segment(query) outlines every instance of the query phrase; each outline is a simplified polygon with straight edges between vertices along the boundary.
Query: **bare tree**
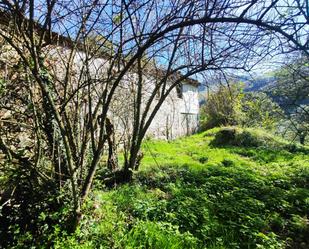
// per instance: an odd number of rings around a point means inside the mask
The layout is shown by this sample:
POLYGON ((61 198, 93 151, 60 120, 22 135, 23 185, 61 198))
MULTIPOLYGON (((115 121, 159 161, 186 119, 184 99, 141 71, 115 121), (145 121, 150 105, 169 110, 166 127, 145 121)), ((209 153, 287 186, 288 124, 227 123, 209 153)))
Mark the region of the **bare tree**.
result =
POLYGON ((199 78, 199 74, 207 70, 220 70, 231 69, 248 70, 267 57, 297 49, 308 54, 308 19, 305 14, 305 1, 238 1, 220 0, 200 1, 166 0, 162 1, 150 0, 139 1, 113 0, 100 1, 96 0, 74 1, 53 0, 39 1, 17 1, 5 0, 0 3, 1 19, 0 37, 15 51, 21 66, 24 77, 23 81, 25 85, 21 94, 30 100, 29 113, 24 119, 35 145, 31 147, 33 157, 16 154, 12 148, 13 141, 7 136, 1 138, 0 148, 6 154, 25 164, 41 173, 52 175, 52 180, 61 188, 65 182, 69 182, 72 196, 75 221, 79 220, 82 204, 89 193, 97 168, 104 153, 106 144, 110 148, 109 153, 111 161, 115 152, 113 126, 109 117, 119 93, 124 89, 130 93, 127 106, 132 116, 131 120, 125 117, 126 141, 125 165, 116 174, 119 181, 129 181, 132 177, 132 172, 137 169, 141 158, 140 147, 150 125, 161 106, 175 88, 190 77, 199 78), (41 171, 42 157, 53 165, 49 171, 41 171))

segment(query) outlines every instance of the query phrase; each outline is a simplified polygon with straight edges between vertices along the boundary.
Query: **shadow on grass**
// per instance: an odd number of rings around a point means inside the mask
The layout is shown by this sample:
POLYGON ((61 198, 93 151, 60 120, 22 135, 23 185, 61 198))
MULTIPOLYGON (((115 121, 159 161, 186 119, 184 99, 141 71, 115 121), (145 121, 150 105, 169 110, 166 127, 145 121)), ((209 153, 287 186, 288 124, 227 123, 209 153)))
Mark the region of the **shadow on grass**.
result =
MULTIPOLYGON (((185 167, 181 168, 166 167, 159 169, 154 169, 139 175, 137 181, 149 191, 155 190, 159 193, 154 202, 145 200, 143 205, 136 207, 130 203, 136 203, 136 199, 129 199, 127 205, 123 205, 124 210, 131 210, 131 214, 139 219, 168 222, 179 227, 181 232, 190 232, 204 246, 208 246, 219 240, 221 245, 230 248, 255 248, 259 244, 269 248, 280 248, 284 244, 289 248, 307 248, 309 244, 309 230, 306 217, 308 209, 309 190, 295 182, 297 172, 289 178, 285 177, 283 171, 275 177, 267 177, 248 169, 231 164, 224 166, 211 166, 204 170, 194 171, 185 167)), ((305 183, 309 178, 309 174, 297 175, 297 181, 305 183)))

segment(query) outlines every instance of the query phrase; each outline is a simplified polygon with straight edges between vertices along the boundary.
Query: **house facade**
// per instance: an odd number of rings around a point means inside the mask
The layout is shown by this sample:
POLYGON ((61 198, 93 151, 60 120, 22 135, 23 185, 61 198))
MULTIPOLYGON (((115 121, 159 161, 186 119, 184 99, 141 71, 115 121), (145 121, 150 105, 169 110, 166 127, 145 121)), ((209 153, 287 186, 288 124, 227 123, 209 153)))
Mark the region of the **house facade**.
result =
MULTIPOLYGON (((160 107, 148 129, 146 136, 153 138, 170 140, 179 137, 193 134, 198 130, 199 124, 199 95, 198 90, 199 82, 190 78, 183 81, 171 91, 169 95, 160 107)), ((114 103, 112 103, 109 113, 109 116, 115 128, 115 132, 118 133, 118 137, 122 136, 125 129, 131 128, 130 126, 133 116, 133 112, 132 108, 134 100, 132 94, 135 90, 132 82, 136 82, 138 77, 135 72, 129 72, 120 83, 121 85, 115 93, 114 103)), ((97 75, 106 74, 109 63, 108 59, 104 58, 96 58, 91 61, 91 73, 95 79, 97 75)), ((146 103, 152 90, 158 81, 153 74, 144 74, 143 79, 144 89, 142 101, 146 103)), ((77 68, 81 68, 86 57, 83 51, 78 51, 74 58, 74 63, 77 68)), ((65 57, 64 55, 69 52, 69 48, 58 45, 54 52, 53 58, 65 57)), ((100 85, 96 90, 100 93, 100 85)), ((100 101, 94 97, 94 102, 100 101)), ((61 69, 58 68, 59 74, 61 74, 61 69)), ((156 104, 155 100, 152 105, 156 104)), ((142 109, 145 107, 142 104, 142 109)))
MULTIPOLYGON (((165 139, 170 140, 178 137, 192 134, 198 130, 199 122, 199 111, 198 82, 191 79, 185 79, 173 89, 165 100, 156 114, 147 132, 146 136, 161 139, 165 139)), ((130 94, 135 89, 129 86, 132 79, 136 81, 136 77, 135 73, 131 72, 124 77, 121 90, 115 93, 118 97, 113 105, 116 107, 111 109, 109 115, 115 128, 116 133, 122 134, 124 130, 129 127, 123 122, 132 120, 132 108, 133 102, 130 98, 130 94)), ((46 47, 46 53, 49 59, 48 66, 54 69, 54 74, 57 82, 65 82, 66 62, 69 58, 71 49, 73 42, 68 38, 52 32, 53 39, 50 40, 50 45, 46 47)), ((73 67, 71 71, 77 80, 68 88, 68 92, 74 92, 76 88, 79 88, 78 78, 85 73, 82 70, 84 64, 88 59, 81 46, 77 46, 77 51, 74 56, 73 61, 73 67)), ((94 79, 107 73, 107 69, 110 65, 108 58, 103 56, 102 58, 95 57, 91 59, 90 73, 94 79)), ((147 89, 153 88, 156 83, 156 79, 154 75, 145 74, 143 77, 145 84, 145 99, 147 99, 147 89)), ((102 94, 103 87, 98 85, 93 93, 93 99, 94 103, 99 101, 100 91, 102 94)), ((81 126, 85 125, 85 118, 87 114, 87 107, 80 115, 79 119, 81 126)), ((2 22, 1 25, 7 25, 7 22, 2 22)), ((86 106, 86 103, 80 103, 86 106)), ((82 92, 81 95, 86 94, 82 92)))
POLYGON ((198 90, 198 86, 197 82, 188 80, 183 82, 180 86, 172 91, 170 95, 162 105, 156 116, 152 122, 151 126, 149 128, 147 135, 153 137, 161 139, 166 139, 168 140, 183 136, 189 135, 194 133, 198 130, 199 124, 199 107, 198 90))

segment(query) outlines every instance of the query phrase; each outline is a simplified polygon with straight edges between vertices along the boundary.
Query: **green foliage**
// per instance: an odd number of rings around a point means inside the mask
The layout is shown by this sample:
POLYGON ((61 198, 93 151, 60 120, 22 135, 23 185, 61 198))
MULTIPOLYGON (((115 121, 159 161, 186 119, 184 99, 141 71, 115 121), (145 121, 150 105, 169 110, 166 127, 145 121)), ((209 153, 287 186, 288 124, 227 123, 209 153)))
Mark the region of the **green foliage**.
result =
POLYGON ((124 185, 110 191, 98 190, 88 202, 84 218, 77 232, 73 235, 55 235, 57 248, 213 248, 306 248, 309 244, 308 238, 309 176, 308 151, 306 147, 297 145, 291 154, 289 143, 258 129, 244 129, 234 128, 216 128, 203 133, 171 142, 159 141, 147 141, 148 145, 144 147, 145 155, 142 165, 142 170, 136 177, 134 183, 124 185), (219 146, 213 143, 224 130, 232 130, 237 139, 219 146), (247 141, 253 138, 254 142, 247 141), (249 143, 252 147, 246 147, 249 143))
POLYGON ((26 244, 32 245, 32 244, 38 236, 42 240, 38 243, 47 243, 44 236, 49 233, 53 225, 58 224, 62 224, 64 229, 68 212, 62 206, 63 201, 56 189, 55 185, 50 181, 41 181, 37 175, 34 169, 28 168, 23 165, 14 165, 6 160, 6 164, 3 169, 4 177, 0 179, 0 189, 3 190, 0 197, 0 247, 17 248, 21 248, 26 244))
POLYGON ((306 139, 309 133, 309 105, 301 105, 295 109, 294 113, 290 115, 290 123, 291 121, 294 125, 294 130, 295 130, 301 144, 305 144, 306 143, 306 139))
POLYGON ((245 127, 258 127, 270 130, 274 130, 277 126, 279 121, 282 119, 283 113, 279 105, 272 101, 272 99, 264 93, 260 92, 252 93, 244 93, 239 85, 231 84, 230 87, 220 86, 218 90, 210 94, 205 104, 201 109, 201 130, 206 130, 214 127, 232 125, 241 125, 245 127))
POLYGON ((201 109, 202 123, 202 130, 203 130, 219 126, 234 125, 239 123, 240 113, 241 109, 240 106, 242 95, 240 88, 235 84, 233 84, 228 87, 221 85, 219 87, 215 92, 209 94, 207 98, 206 103, 201 109))
POLYGON ((308 103, 309 95, 309 76, 308 57, 302 56, 303 57, 295 58, 293 61, 282 67, 275 73, 276 83, 275 87, 271 90, 271 94, 277 98, 279 103, 284 110, 287 116, 287 120, 281 124, 281 130, 284 130, 285 137, 290 140, 299 139, 300 143, 305 144, 309 133, 309 128, 308 124, 309 118, 309 107, 308 103))
POLYGON ((277 127, 278 123, 282 118, 284 114, 282 110, 277 103, 274 102, 269 96, 264 93, 260 92, 249 92, 245 94, 241 104, 242 108, 242 121, 241 121, 244 126, 253 127, 262 127, 269 130, 273 130, 277 127))
POLYGON ((284 102, 283 104, 293 105, 293 103, 297 105, 298 101, 308 98, 309 92, 308 83, 309 85, 308 57, 304 56, 305 57, 296 58, 291 62, 282 67, 277 71, 275 72, 276 82, 276 87, 272 89, 275 96, 280 96, 284 102))
POLYGON ((173 226, 171 223, 161 222, 139 221, 129 233, 126 239, 127 239, 126 244, 124 248, 128 249, 145 248, 157 248, 168 249, 197 248, 197 239, 192 236, 189 232, 184 233, 180 233, 177 226, 173 226))
MULTIPOLYGON (((289 148, 289 143, 284 140, 274 136, 267 132, 262 130, 250 128, 244 128, 244 129, 236 127, 227 127, 219 130, 216 134, 214 140, 210 143, 218 146, 223 145, 231 145, 245 147, 257 147, 262 146, 265 148, 276 148, 280 149, 284 148, 285 149, 289 148)), ((297 148, 294 149, 297 150, 297 148)))
POLYGON ((51 237, 54 242, 54 248, 118 248, 122 248, 124 237, 128 232, 128 228, 127 219, 124 212, 117 212, 117 208, 111 200, 109 193, 104 193, 96 192, 88 202, 84 208, 84 216, 79 227, 75 233, 70 235, 57 229, 51 237))
MULTIPOLYGON (((37 206, 29 206, 25 211, 32 212, 37 232, 34 233, 17 225, 9 227, 16 241, 10 248, 46 248, 151 248, 155 249, 168 248, 276 248, 306 248, 309 244, 308 238, 309 180, 308 148, 300 145, 291 144, 262 130, 246 128, 227 127, 209 130, 203 133, 169 142, 149 140, 143 148, 145 155, 141 165, 142 171, 136 175, 133 183, 120 186, 112 190, 107 190, 102 186, 93 193, 83 208, 83 216, 80 224, 75 233, 69 235, 65 226, 69 210, 61 207, 55 210, 47 209, 46 202, 34 202, 37 206)), ((37 188, 38 194, 42 193, 37 188)))

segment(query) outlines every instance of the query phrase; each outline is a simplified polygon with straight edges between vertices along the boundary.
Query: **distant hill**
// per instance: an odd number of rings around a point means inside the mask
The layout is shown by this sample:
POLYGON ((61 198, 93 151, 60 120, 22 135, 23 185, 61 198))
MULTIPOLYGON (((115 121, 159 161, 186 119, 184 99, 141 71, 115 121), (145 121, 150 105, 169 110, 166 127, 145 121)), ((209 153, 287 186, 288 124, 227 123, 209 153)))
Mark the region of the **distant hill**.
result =
MULTIPOLYGON (((295 104, 300 105, 308 105, 309 103, 309 98, 303 98, 296 101, 295 100, 291 100, 285 97, 281 96, 274 96, 272 92, 272 88, 276 87, 276 78, 272 76, 259 76, 254 78, 247 76, 239 76, 232 78, 232 81, 237 82, 242 82, 244 85, 244 92, 260 92, 260 91, 264 92, 268 95, 284 109, 285 111, 290 112, 294 112, 295 106, 295 104)), ((206 102, 205 98, 206 94, 206 87, 201 85, 199 88, 199 95, 200 103, 201 105, 205 103, 206 102)))
POLYGON ((244 91, 247 92, 268 91, 267 90, 275 84, 275 78, 273 77, 263 76, 265 77, 260 77, 252 79, 253 78, 245 77, 240 77, 239 80, 240 81, 244 83, 245 85, 244 91))
MULTIPOLYGON (((263 91, 267 92, 275 83, 275 79, 274 77, 266 76, 261 76, 254 78, 247 76, 239 76, 232 78, 232 81, 237 82, 242 82, 244 85, 244 91, 247 92, 254 92, 263 91)), ((205 98, 207 89, 205 85, 201 84, 199 87, 199 94, 200 104, 204 104, 205 102, 205 98)), ((213 82, 213 86, 217 83, 213 82)))
MULTIPOLYGON (((275 77, 271 76, 261 76, 254 78, 247 76, 236 76, 238 77, 233 77, 231 80, 235 82, 241 82, 245 84, 245 86, 244 90, 247 92, 254 91, 252 92, 259 91, 264 91, 271 86, 274 85, 275 79, 275 77)), ((202 84, 199 87, 199 92, 205 92, 206 90, 206 86, 202 84)), ((217 82, 209 83, 208 81, 208 84, 213 85, 217 84, 215 83, 217 82)))

